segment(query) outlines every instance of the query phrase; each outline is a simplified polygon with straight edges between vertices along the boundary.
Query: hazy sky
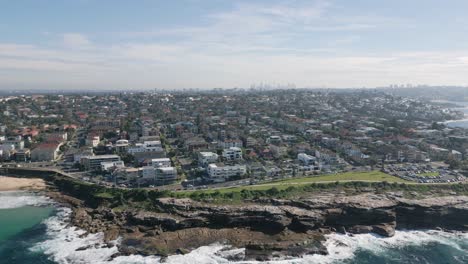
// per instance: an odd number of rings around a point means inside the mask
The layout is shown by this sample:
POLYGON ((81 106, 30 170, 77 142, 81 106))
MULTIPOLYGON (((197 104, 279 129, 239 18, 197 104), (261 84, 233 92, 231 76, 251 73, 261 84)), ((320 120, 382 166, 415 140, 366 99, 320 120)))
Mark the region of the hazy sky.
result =
POLYGON ((187 0, 183 1, 129 0, 0 0, 0 89, 33 88, 75 89, 174 88, 248 87, 252 84, 264 82, 274 84, 294 83, 299 87, 361 87, 384 86, 395 83, 468 85, 468 0, 366 0, 272 1, 187 0))

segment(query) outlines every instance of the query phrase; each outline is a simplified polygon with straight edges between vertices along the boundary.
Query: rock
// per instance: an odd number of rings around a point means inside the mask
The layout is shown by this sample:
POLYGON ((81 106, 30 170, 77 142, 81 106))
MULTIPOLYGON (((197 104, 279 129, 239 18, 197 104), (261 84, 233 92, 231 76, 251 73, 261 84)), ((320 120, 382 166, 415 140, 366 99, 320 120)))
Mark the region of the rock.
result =
POLYGON ((395 232, 395 224, 393 223, 391 224, 387 224, 377 225, 372 227, 372 232, 385 237, 390 237, 394 236, 395 232))
POLYGON ((75 251, 83 251, 89 249, 93 247, 93 245, 87 245, 89 246, 85 246, 77 248, 75 251))
POLYGON ((190 250, 184 248, 180 248, 175 251, 177 252, 175 253, 184 255, 190 253, 190 250))
POLYGON ((122 256, 124 255, 120 252, 116 252, 118 253, 113 253, 115 254, 111 255, 108 261, 112 261, 114 259, 118 257, 122 256))
POLYGON ((358 234, 369 233, 373 232, 373 227, 371 226, 359 225, 358 225, 348 228, 348 232, 352 234, 358 234))
POLYGON ((338 228, 337 226, 336 232, 343 234, 346 234, 347 232, 345 227, 343 226, 339 226, 338 228))
POLYGON ((143 212, 139 212, 136 214, 131 216, 131 218, 129 219, 132 224, 146 226, 150 227, 159 226, 165 230, 176 230, 178 225, 178 221, 174 216, 164 213, 143 212))
POLYGON ((83 238, 89 235, 89 232, 84 232, 84 233, 79 235, 79 238, 83 238))
POLYGON ((120 232, 120 229, 117 227, 112 227, 104 232, 104 242, 108 242, 116 240, 119 236, 120 232))
POLYGON ((111 248, 115 246, 115 244, 108 242, 109 243, 105 243, 105 244, 100 247, 102 248, 111 248))

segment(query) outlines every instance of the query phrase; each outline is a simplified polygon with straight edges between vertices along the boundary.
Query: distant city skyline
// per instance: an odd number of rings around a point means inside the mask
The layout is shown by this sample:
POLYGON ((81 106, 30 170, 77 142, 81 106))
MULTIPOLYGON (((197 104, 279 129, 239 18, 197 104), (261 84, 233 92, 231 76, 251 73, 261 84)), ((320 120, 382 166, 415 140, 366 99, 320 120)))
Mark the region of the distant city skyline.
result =
POLYGON ((267 84, 303 88, 352 88, 389 86, 393 84, 432 85, 468 86, 468 19, 465 14, 468 9, 468 2, 461 0, 444 1, 428 0, 403 1, 341 0, 289 1, 227 1, 213 0, 153 1, 147 0, 129 1, 111 0, 43 1, 24 0, 20 1, 3 1, 0 12, 0 90, 15 89, 81 89, 85 90, 134 89, 234 88, 249 88, 253 85, 267 84))

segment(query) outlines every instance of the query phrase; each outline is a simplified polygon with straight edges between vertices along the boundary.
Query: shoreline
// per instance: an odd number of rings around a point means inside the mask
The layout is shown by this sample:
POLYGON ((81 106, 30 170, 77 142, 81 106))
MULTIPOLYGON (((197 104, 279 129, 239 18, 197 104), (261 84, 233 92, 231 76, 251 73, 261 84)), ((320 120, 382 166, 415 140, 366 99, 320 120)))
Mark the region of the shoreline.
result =
MULTIPOLYGON (((81 259, 83 255, 79 252, 99 249, 99 260, 119 263, 126 260, 137 260, 141 263, 145 263, 149 260, 159 263, 166 261, 173 264, 176 259, 185 259, 198 255, 201 249, 206 255, 206 249, 210 250, 210 256, 221 257, 228 261, 251 261, 256 262, 282 260, 294 260, 298 263, 309 263, 318 261, 326 258, 332 260, 353 258, 361 240, 364 241, 364 247, 370 242, 375 243, 378 247, 406 243, 422 235, 421 239, 425 241, 436 241, 438 237, 452 235, 466 237, 466 230, 460 232, 455 230, 434 228, 428 229, 397 229, 392 237, 383 236, 372 232, 352 232, 348 233, 344 230, 329 230, 320 234, 312 235, 312 239, 308 239, 290 230, 282 236, 267 236, 241 228, 234 228, 230 231, 222 230, 212 233, 211 228, 194 230, 190 228, 186 231, 195 232, 202 236, 207 232, 215 235, 220 232, 223 238, 211 244, 208 240, 201 244, 187 247, 189 243, 177 248, 176 252, 155 252, 141 251, 137 249, 142 245, 135 245, 135 239, 144 241, 149 238, 164 238, 163 233, 173 233, 168 230, 159 230, 160 234, 155 234, 150 230, 145 230, 153 225, 149 222, 125 227, 133 229, 120 232, 107 232, 111 230, 89 230, 90 226, 99 227, 103 222, 112 221, 112 211, 95 209, 84 207, 75 203, 70 204, 70 200, 79 201, 74 198, 54 191, 43 193, 65 208, 66 214, 59 214, 59 228, 54 224, 51 228, 55 235, 51 242, 45 242, 34 247, 54 247, 63 242, 72 242, 73 246, 66 249, 67 253, 81 259), (282 246, 279 242, 289 238, 298 241, 292 246, 301 244, 292 251, 276 252, 282 246), (253 244, 236 243, 227 239, 231 235, 237 235, 244 232, 248 233, 239 237, 246 240, 254 239, 253 244), (91 218, 96 218, 97 222, 92 221, 88 223, 86 228, 75 221, 82 219, 84 209, 91 218), (125 243, 125 237, 132 239, 131 245, 125 243), (306 245, 307 241, 315 245, 306 245), (60 227, 67 228, 62 232, 60 227), (128 234, 129 231, 137 236, 128 234), (260 238, 264 236, 266 240, 260 238)), ((52 250, 47 253, 52 259, 59 254, 59 250, 52 250)), ((160 243, 143 243, 148 246, 152 245, 162 247, 160 243)), ((146 220, 155 220, 153 215, 146 215, 146 220)), ((188 239, 185 233, 179 233, 184 240, 188 239)), ((433 201, 426 201, 431 205, 433 201)), ((382 209, 383 204, 377 207, 382 209)), ((85 258, 89 261, 93 258, 85 258)))
POLYGON ((44 180, 37 178, 21 178, 4 176, 0 176, 0 191, 39 191, 44 190, 46 189, 47 185, 44 180))
POLYGON ((468 231, 464 221, 468 215, 468 197, 463 186, 459 194, 450 189, 450 196, 439 196, 444 193, 427 193, 406 198, 403 191, 359 189, 354 188, 352 192, 346 192, 341 189, 314 192, 294 198, 257 197, 250 199, 243 199, 241 203, 217 203, 208 199, 198 201, 188 198, 179 198, 155 191, 141 190, 122 190, 81 183, 74 179, 52 174, 42 175, 50 187, 45 193, 46 196, 71 209, 69 224, 90 234, 102 233, 105 246, 115 245, 118 250, 111 258, 130 255, 167 257, 173 255, 187 254, 198 248, 216 243, 225 243, 234 247, 245 249, 244 261, 256 260, 265 261, 278 257, 302 257, 308 255, 330 255, 325 245, 327 234, 363 234, 370 233, 391 238, 397 230, 422 230, 427 229, 451 231, 468 231), (115 239, 119 239, 119 244, 113 245, 115 239))
POLYGON ((167 257, 173 255, 186 254, 200 247, 222 242, 235 248, 245 248, 244 261, 269 261, 276 257, 302 257, 308 255, 328 255, 325 236, 331 234, 373 234, 383 238, 393 237, 397 230, 429 230, 451 232, 467 232, 462 220, 466 214, 467 196, 441 197, 427 197, 421 200, 411 200, 368 193, 367 194, 335 197, 320 197, 319 201, 303 200, 299 201, 285 200, 257 200, 253 203, 242 205, 218 205, 194 201, 190 199, 160 198, 156 200, 157 209, 153 211, 139 209, 115 210, 111 207, 90 208, 82 201, 59 193, 55 200, 68 203, 70 198, 75 201, 71 208, 70 224, 91 234, 103 232, 105 244, 120 238, 120 242, 117 246, 119 250, 113 257, 134 255, 167 257), (430 215, 434 219, 429 222, 425 221, 430 215), (441 210, 440 206, 446 207, 447 211, 441 210))

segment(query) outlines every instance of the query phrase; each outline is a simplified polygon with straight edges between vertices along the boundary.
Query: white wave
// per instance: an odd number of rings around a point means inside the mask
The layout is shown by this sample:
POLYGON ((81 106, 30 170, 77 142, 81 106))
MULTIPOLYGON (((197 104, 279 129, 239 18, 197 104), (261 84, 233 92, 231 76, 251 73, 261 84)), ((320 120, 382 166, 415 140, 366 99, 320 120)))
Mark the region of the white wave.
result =
POLYGON ((2 191, 0 194, 0 209, 6 209, 17 208, 27 206, 40 206, 47 205, 53 203, 53 202, 50 198, 32 193, 24 191, 2 191))
POLYGON ((362 250, 369 251, 375 254, 381 254, 399 248, 410 246, 419 246, 431 243, 438 243, 445 244, 463 251, 459 243, 468 243, 468 233, 451 233, 431 230, 427 231, 396 231, 394 237, 383 237, 373 234, 364 234, 352 235, 334 234, 328 235, 326 243, 329 255, 325 256, 314 255, 310 256, 306 256, 300 261, 293 263, 333 263, 353 258, 358 250, 362 250))
POLYGON ((103 234, 101 233, 85 235, 85 231, 67 225, 67 221, 72 210, 68 208, 59 208, 56 215, 45 220, 44 223, 47 227, 47 240, 40 242, 30 250, 43 252, 47 255, 49 255, 51 260, 60 264, 83 263, 104 263, 114 254, 118 252, 117 246, 107 247, 103 247, 103 234), (85 248, 85 250, 79 250, 85 248))
MULTIPOLYGON (((58 214, 46 220, 48 240, 40 243, 33 247, 32 251, 41 251, 50 256, 51 260, 61 264, 79 264, 83 263, 106 264, 138 264, 161 263, 161 257, 133 255, 117 257, 111 260, 112 256, 118 252, 117 245, 119 241, 114 241, 112 247, 103 247, 103 233, 84 235, 85 231, 67 225, 67 223, 71 210, 66 208, 60 208, 58 214), (81 248, 86 250, 77 250, 81 248)), ((459 242, 467 243, 468 239, 468 233, 449 233, 438 231, 397 231, 393 237, 385 238, 372 234, 347 235, 339 234, 328 234, 325 244, 330 255, 310 255, 294 259, 279 259, 261 263, 275 264, 304 264, 308 263, 323 264, 339 263, 348 259, 352 259, 359 250, 366 250, 378 254, 388 250, 411 245, 422 245, 432 242, 443 243, 460 249, 459 242)), ((228 257, 244 253, 244 249, 231 248, 229 245, 215 244, 208 246, 201 247, 185 255, 174 255, 165 259, 163 263, 174 264, 190 264, 194 263, 207 264, 225 264, 229 263, 248 264, 260 263, 256 261, 247 261, 231 262, 228 257)))

